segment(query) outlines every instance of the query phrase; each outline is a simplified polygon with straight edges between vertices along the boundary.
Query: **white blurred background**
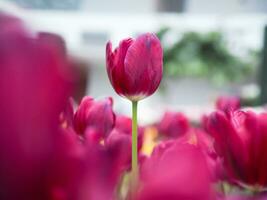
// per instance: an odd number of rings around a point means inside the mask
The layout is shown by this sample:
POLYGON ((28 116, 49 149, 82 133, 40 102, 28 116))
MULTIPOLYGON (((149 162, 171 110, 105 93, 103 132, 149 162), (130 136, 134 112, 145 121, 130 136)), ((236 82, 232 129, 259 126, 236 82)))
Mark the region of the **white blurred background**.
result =
MULTIPOLYGON (((136 0, 0 0, 0 10, 7 11, 24 19, 29 26, 35 30, 55 33, 61 35, 65 40, 69 54, 80 60, 85 68, 84 73, 86 88, 85 93, 94 97, 114 96, 116 111, 126 114, 130 113, 130 104, 114 93, 106 75, 105 64, 105 44, 110 39, 115 47, 120 40, 126 37, 134 37, 143 32, 157 32, 167 26, 170 30, 164 39, 167 46, 172 44, 188 32, 208 33, 214 31, 219 31, 224 37, 227 42, 226 46, 231 53, 245 59, 249 50, 260 52, 263 47, 264 28, 267 23, 267 0, 262 0, 136 0)), ((197 118, 205 111, 212 109, 213 103, 217 96, 225 94, 254 97, 259 95, 258 75, 254 73, 243 81, 220 84, 215 84, 204 77, 179 76, 175 78, 164 77, 164 88, 159 89, 156 94, 142 101, 139 117, 142 123, 149 123, 158 119, 163 111, 169 108, 183 111, 193 118, 197 118)))

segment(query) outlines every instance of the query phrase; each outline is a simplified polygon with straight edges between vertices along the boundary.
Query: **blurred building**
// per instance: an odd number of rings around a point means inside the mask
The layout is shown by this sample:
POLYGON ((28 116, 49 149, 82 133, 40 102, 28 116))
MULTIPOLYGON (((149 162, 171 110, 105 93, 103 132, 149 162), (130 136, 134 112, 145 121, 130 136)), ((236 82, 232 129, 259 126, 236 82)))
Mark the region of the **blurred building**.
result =
POLYGON ((241 12, 243 13, 254 12, 252 13, 261 12, 267 12, 267 1, 265 0, 187 0, 186 5, 185 11, 187 12, 194 13, 213 13, 217 14, 224 13, 236 14, 241 12))
POLYGON ((81 9, 85 11, 92 12, 110 12, 114 13, 118 12, 125 13, 142 13, 165 12, 179 12, 202 13, 224 13, 247 12, 267 12, 267 4, 266 0, 199 0, 126 0, 60 0, 8 0, 6 1, 14 2, 25 8, 44 9, 55 9, 74 10, 81 9))

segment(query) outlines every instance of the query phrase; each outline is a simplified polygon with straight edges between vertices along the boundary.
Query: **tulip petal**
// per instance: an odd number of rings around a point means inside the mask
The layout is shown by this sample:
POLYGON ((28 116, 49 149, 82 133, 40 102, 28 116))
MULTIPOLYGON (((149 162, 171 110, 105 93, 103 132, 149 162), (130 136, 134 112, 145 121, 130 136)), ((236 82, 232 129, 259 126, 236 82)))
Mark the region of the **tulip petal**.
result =
POLYGON ((106 64, 108 75, 110 79, 111 80, 112 80, 112 76, 110 76, 110 73, 114 65, 113 63, 114 61, 114 55, 112 51, 112 43, 109 41, 106 46, 106 64))
POLYGON ((86 129, 87 125, 86 120, 87 122, 87 116, 90 109, 94 102, 93 98, 89 96, 87 96, 83 98, 76 112, 75 112, 73 124, 74 126, 74 128, 77 133, 82 135, 86 129))
POLYGON ((106 48, 106 56, 107 70, 110 81, 114 88, 117 93, 121 95, 125 89, 124 90, 125 80, 124 61, 127 51, 130 46, 133 42, 133 39, 129 38, 128 39, 122 40, 119 45, 120 46, 113 51, 115 52, 112 52, 112 44, 108 41, 106 48))
POLYGON ((143 95, 148 96, 155 92, 159 85, 162 77, 162 67, 163 57, 162 48, 159 39, 153 34, 148 33, 142 35, 138 37, 134 43, 130 46, 126 54, 124 63, 125 67, 125 75, 127 79, 128 84, 126 89, 132 93, 128 95, 143 95))

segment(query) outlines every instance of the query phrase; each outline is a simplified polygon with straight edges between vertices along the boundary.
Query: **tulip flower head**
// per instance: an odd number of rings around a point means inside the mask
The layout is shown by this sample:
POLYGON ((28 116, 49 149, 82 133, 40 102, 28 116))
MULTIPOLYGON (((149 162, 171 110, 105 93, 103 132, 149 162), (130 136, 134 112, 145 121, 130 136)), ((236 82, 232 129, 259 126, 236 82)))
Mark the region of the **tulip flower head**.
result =
POLYGON ((112 52, 112 46, 111 42, 108 42, 106 48, 106 62, 108 75, 111 83, 116 92, 121 96, 125 97, 132 101, 138 101, 144 98, 153 94, 156 90, 161 82, 163 70, 163 53, 161 45, 159 39, 153 34, 147 33, 139 36, 136 40, 132 39, 125 39, 120 42, 119 46, 112 52))
POLYGON ((223 157, 223 165, 231 182, 237 183, 242 186, 248 186, 252 187, 263 188, 267 186, 267 175, 266 171, 267 161, 267 150, 266 146, 267 142, 267 113, 257 114, 250 112, 236 111, 227 113, 220 111, 218 111, 211 114, 208 120, 208 130, 215 140, 215 149, 219 156, 223 157))
POLYGON ((80 135, 84 135, 87 128, 94 128, 103 138, 107 136, 113 128, 115 123, 115 115, 112 108, 113 102, 112 98, 107 98, 102 100, 96 101, 92 98, 88 96, 87 96, 82 99, 82 100, 77 110, 74 115, 74 123, 73 121, 75 131, 80 135))
POLYGON ((190 129, 190 125, 189 121, 186 116, 182 113, 178 112, 173 112, 167 111, 162 118, 159 124, 158 125, 159 132, 164 135, 170 137, 177 137, 185 135, 190 129))
POLYGON ((236 110, 240 108, 241 107, 240 98, 235 96, 220 96, 216 101, 216 108, 219 110, 225 111, 232 110, 236 110))

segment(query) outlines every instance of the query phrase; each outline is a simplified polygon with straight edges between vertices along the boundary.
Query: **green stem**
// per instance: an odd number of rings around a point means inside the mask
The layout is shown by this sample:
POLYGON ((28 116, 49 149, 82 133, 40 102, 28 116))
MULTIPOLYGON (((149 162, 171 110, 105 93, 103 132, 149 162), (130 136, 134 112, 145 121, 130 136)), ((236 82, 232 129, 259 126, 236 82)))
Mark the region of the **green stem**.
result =
POLYGON ((137 146, 138 148, 137 140, 138 136, 137 129, 137 106, 138 102, 136 101, 132 101, 132 171, 133 187, 135 188, 138 181, 139 172, 138 171, 138 153, 137 146))

